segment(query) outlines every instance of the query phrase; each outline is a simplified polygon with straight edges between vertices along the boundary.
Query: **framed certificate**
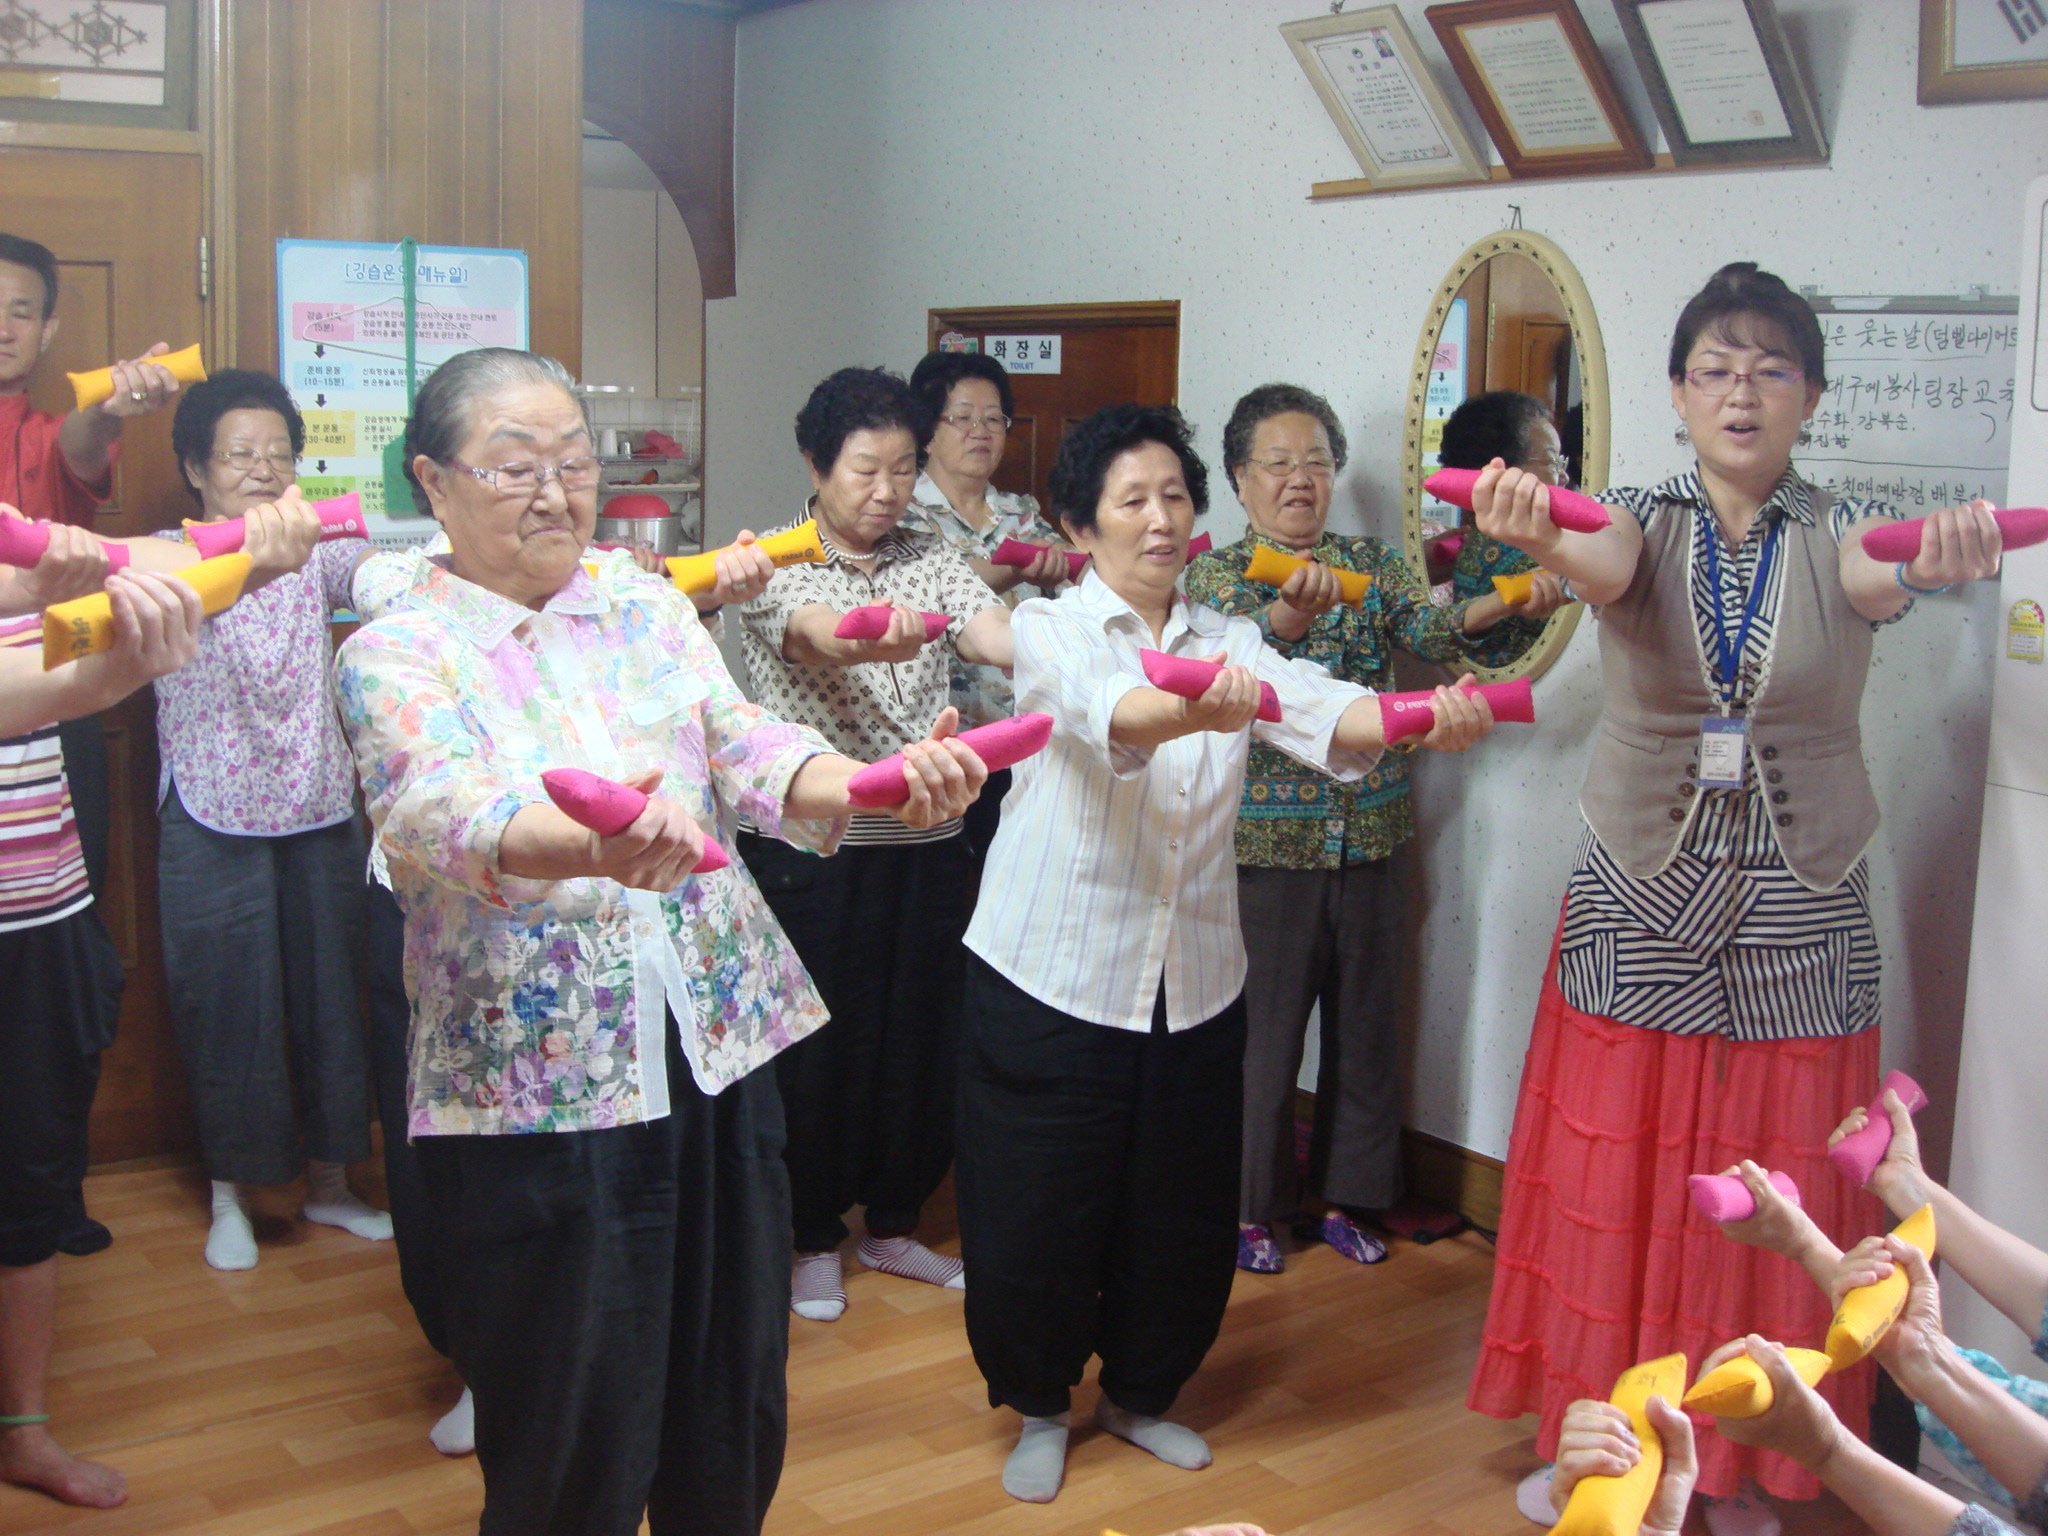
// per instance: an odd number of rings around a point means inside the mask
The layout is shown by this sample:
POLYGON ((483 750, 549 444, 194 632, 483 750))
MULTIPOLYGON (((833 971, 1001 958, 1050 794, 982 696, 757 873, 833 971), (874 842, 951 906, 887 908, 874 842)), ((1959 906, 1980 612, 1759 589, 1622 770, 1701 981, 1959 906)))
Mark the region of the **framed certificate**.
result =
POLYGON ((1279 28, 1339 131, 1376 189, 1487 180, 1488 168, 1431 75, 1396 5, 1386 4, 1352 12, 1286 23, 1279 28))
POLYGON ((1426 14, 1511 174, 1518 178, 1648 169, 1652 158, 1628 116, 1574 0, 1463 0, 1429 7, 1426 14))
POLYGON ((1616 9, 1676 164, 1825 163, 1829 149, 1804 77, 1790 52, 1772 0, 1617 0, 1616 9))
POLYGON ((2041 0, 1920 0, 1921 29, 1918 100, 1921 105, 2014 100, 2048 96, 2048 6, 2041 0))

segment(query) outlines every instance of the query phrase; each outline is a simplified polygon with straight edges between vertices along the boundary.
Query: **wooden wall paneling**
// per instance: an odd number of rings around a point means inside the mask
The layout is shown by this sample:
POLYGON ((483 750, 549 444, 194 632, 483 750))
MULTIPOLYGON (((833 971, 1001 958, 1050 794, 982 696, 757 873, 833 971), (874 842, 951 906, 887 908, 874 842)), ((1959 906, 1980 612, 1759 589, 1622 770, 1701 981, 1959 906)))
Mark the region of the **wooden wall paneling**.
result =
POLYGON ((575 369, 580 361, 580 148, 582 105, 581 5, 575 0, 229 0, 234 133, 217 149, 235 183, 235 357, 246 366, 275 367, 275 241, 282 237, 394 241, 409 235, 425 243, 519 248, 528 252, 532 343, 575 369))
POLYGON ((735 20, 660 0, 584 0, 584 115, 636 151, 673 199, 695 246, 705 299, 729 297, 736 293, 733 167, 735 20))

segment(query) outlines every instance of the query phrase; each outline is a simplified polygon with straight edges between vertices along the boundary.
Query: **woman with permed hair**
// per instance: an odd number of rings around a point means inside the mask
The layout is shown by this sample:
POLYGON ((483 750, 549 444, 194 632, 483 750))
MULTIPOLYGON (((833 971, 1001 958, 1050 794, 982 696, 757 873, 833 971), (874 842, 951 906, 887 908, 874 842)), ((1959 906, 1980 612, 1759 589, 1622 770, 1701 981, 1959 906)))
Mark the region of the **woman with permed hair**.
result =
MULTIPOLYGON (((925 462, 903 520, 904 528, 936 533, 964 557, 977 575, 1011 607, 1030 595, 1052 595, 1069 582, 1070 565, 1057 533, 1041 514, 1035 496, 997 489, 991 481, 1001 465, 1016 409, 1009 375, 1000 362, 986 354, 939 350, 925 355, 908 380, 923 415, 925 462), (1009 539, 1044 547, 1042 553, 1025 568, 992 564, 992 555, 1009 539)), ((1002 670, 954 661, 951 699, 961 712, 963 728, 984 725, 1014 713, 1014 694, 1002 670)), ((986 854, 1011 778, 1009 770, 995 772, 967 816, 967 837, 977 860, 986 854)))
MULTIPOLYGON (((965 955, 959 944, 972 898, 974 868, 958 817, 915 829, 882 814, 854 814, 839 853, 827 860, 746 834, 738 844, 831 1014, 831 1025, 779 1057, 775 1066, 786 1109, 796 1256, 791 1285, 791 1309, 810 1321, 836 1321, 846 1306, 840 1246, 850 1234, 843 1217, 855 1204, 865 1207, 859 1258, 870 1269, 955 1290, 965 1286, 960 1259, 933 1252, 917 1239, 923 1208, 951 1164, 954 1066, 965 955)), ((782 719, 813 727, 841 753, 869 762, 934 729, 951 735, 960 717, 949 701, 952 664, 1008 666, 1010 611, 952 547, 933 533, 901 527, 920 463, 919 411, 903 379, 880 369, 846 368, 818 383, 796 419, 796 440, 814 487, 803 514, 814 521, 827 560, 786 569, 742 610, 743 653, 754 699, 782 719), (873 639, 841 638, 837 628, 851 609, 888 607, 887 629, 873 639), (928 638, 925 614, 945 615, 944 629, 928 638)))
MULTIPOLYGON (((1070 1393, 1092 1354, 1102 1358, 1096 1425, 1183 1469, 1207 1467, 1211 1453, 1198 1433, 1163 1418, 1217 1335, 1233 1277, 1246 1010, 1233 838, 1248 750, 1255 739, 1349 783, 1381 761, 1381 710, 1372 692, 1266 646, 1256 623, 1191 602, 1177 588, 1208 479, 1185 422, 1171 406, 1104 407, 1068 430, 1050 483, 1053 505, 1071 542, 1093 560, 1077 587, 1019 605, 1013 627, 1018 706, 1054 719, 1049 747, 1021 764, 987 863, 971 927, 959 1107, 958 1184, 970 1344, 993 1404, 1017 1410, 1023 1423, 1002 1479, 1012 1497, 1037 1503, 1055 1498, 1063 1477, 1070 1393), (1192 700, 1149 684, 1144 651, 1217 664, 1214 682, 1192 700), (1278 719, 1257 719, 1264 684, 1278 697, 1278 719)), ((1442 688, 1428 746, 1461 751, 1492 722, 1483 700, 1442 688)))
MULTIPOLYGON (((188 1077, 211 1189, 212 1222, 204 1257, 217 1270, 248 1270, 259 1260, 244 1188, 307 1179, 305 1217, 374 1241, 391 1238, 390 1218, 351 1192, 345 1170, 371 1155, 369 1090, 355 961, 362 931, 365 847, 355 819, 355 773, 336 713, 328 619, 349 602, 348 583, 362 546, 338 540, 295 551, 296 566, 205 623, 196 661, 157 684, 159 889, 169 1009, 188 1077)), ((294 490, 305 425, 286 387, 271 374, 229 368, 181 394, 171 430, 174 450, 204 522, 219 521, 288 499, 302 522, 312 517, 294 490)))
MULTIPOLYGON (((1329 1208, 1312 1218, 1322 1240, 1354 1263, 1376 1264, 1388 1255, 1377 1228, 1401 1196, 1401 1091, 1395 1016, 1406 899, 1396 854, 1414 835, 1406 756, 1392 753, 1356 784, 1337 781, 1274 746, 1253 742, 1235 834, 1238 898, 1248 959, 1243 1160, 1238 1266, 1273 1274, 1285 1266, 1277 1232, 1298 1209, 1293 1105, 1309 1015, 1320 1003, 1321 1053, 1308 1182, 1329 1208)), ((1187 570, 1189 598, 1252 621, 1277 655, 1313 661, 1335 677, 1378 690, 1392 687, 1395 649, 1439 664, 1466 661, 1511 611, 1493 590, 1453 606, 1437 606, 1400 551, 1378 538, 1336 533, 1327 527, 1333 488, 1346 460, 1346 435, 1327 400, 1296 385, 1272 382, 1239 399, 1223 431, 1224 467, 1250 523, 1244 539, 1199 556, 1187 570), (1261 546, 1308 562, 1277 589, 1245 575, 1261 546), (1342 602, 1337 569, 1369 574, 1373 583, 1356 606, 1342 602)))
MULTIPOLYGON (((1557 426, 1543 401, 1523 392, 1503 389, 1484 392, 1461 401, 1445 422, 1437 459, 1442 467, 1481 470, 1496 458, 1530 472, 1550 485, 1567 483, 1565 458, 1557 426)), ((1473 645, 1473 659, 1489 667, 1506 666, 1522 657, 1541 635, 1544 621, 1569 599, 1562 582, 1552 573, 1542 571, 1526 554, 1483 534, 1468 512, 1460 520, 1461 543, 1451 569, 1452 602, 1463 602, 1494 593, 1493 579, 1536 570, 1529 597, 1473 645)))
MULTIPOLYGON (((1653 487, 1602 493, 1613 522, 1595 533, 1560 530, 1541 476, 1495 459, 1474 491, 1478 529, 1527 553, 1599 610, 1604 710, 1579 804, 1587 822, 1537 1010, 1509 1152, 1495 1283, 1470 1405, 1500 1418, 1540 1412, 1539 1453, 1551 1456, 1566 1404, 1605 1395, 1628 1364, 1681 1350, 1697 1361, 1731 1337, 1818 1339, 1829 1320, 1828 1303, 1792 1264, 1729 1241, 1689 1204, 1686 1179, 1751 1158, 1796 1180, 1811 1218, 1842 1249, 1868 1233, 1873 1207, 1828 1164, 1826 1141, 1844 1107, 1867 1101, 1879 1064, 1879 961, 1864 854, 1880 818, 1860 749, 1858 718, 1876 629, 1905 615, 1915 599, 1998 571, 2000 535, 1983 502, 1936 512, 1914 560, 1881 564, 1863 551, 1862 532, 1900 515, 1888 506, 1834 496, 1799 475, 1791 457, 1826 385, 1823 335, 1810 307, 1778 278, 1746 262, 1723 267, 1680 313, 1668 357, 1670 400, 1696 464, 1653 487)), ((1714 1536, 1776 1532, 1778 1520, 1756 1491, 1809 1500, 1820 1488, 1812 1472, 1782 1455, 1704 1436, 1698 1484, 1714 1536)), ((1819 1388, 1853 1432, 1864 1431, 1870 1372, 1830 1375, 1819 1388)), ((1524 1482, 1518 1503, 1539 1524, 1553 1519, 1543 1468, 1524 1482)))

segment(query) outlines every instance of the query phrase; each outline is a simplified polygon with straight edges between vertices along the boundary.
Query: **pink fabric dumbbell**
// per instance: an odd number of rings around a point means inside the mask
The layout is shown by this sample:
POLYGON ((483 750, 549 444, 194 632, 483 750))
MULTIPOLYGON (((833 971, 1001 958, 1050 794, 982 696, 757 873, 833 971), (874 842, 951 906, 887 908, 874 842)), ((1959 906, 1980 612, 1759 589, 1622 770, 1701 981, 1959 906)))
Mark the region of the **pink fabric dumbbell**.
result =
MULTIPOLYGON (((957 739, 972 749, 992 773, 1030 757, 1045 748, 1055 722, 1049 714, 1029 713, 1003 719, 959 733, 957 739)), ((847 784, 850 803, 864 809, 880 809, 903 803, 909 798, 910 788, 904 773, 904 757, 898 752, 858 771, 847 784)))
MULTIPOLYGON (((1146 678, 1156 688, 1192 700, 1201 698, 1222 669, 1221 665, 1198 658, 1183 657, 1141 648, 1141 661, 1146 678)), ((1272 684, 1261 681, 1260 686, 1260 704, 1255 718, 1277 723, 1282 717, 1280 702, 1272 684)))
MULTIPOLYGON (((1928 517, 1886 523, 1862 534, 1863 549, 1871 558, 1888 563, 1912 560, 1919 554, 1928 517)), ((1996 511, 1993 515, 2001 534, 2002 548, 2008 551, 2048 541, 2048 508, 2016 508, 1996 511)))
MULTIPOLYGON (((606 838, 619 835, 637 819, 650 798, 644 792, 579 768, 548 769, 541 776, 543 787, 557 808, 580 824, 606 838)), ((692 874, 702 874, 729 866, 730 859, 725 850, 706 833, 702 855, 692 874)))
MULTIPOLYGON (((342 538, 368 538, 368 529, 361 510, 359 492, 350 493, 312 504, 323 526, 319 541, 324 542, 342 538)), ((207 559, 242 549, 246 535, 245 519, 234 518, 210 523, 187 522, 184 535, 207 559)))
MULTIPOLYGON (((42 559, 49 546, 51 523, 14 516, 0 516, 0 564, 22 568, 33 567, 42 559)), ((102 541, 107 556, 109 573, 125 568, 130 564, 130 551, 126 545, 116 542, 102 541)))
POLYGON ((1862 1128, 1844 1137, 1829 1149, 1829 1158, 1841 1173, 1859 1187, 1866 1183, 1887 1152, 1893 1133, 1890 1116, 1883 1106, 1884 1091, 1892 1090, 1909 1112, 1915 1112, 1929 1102, 1926 1094, 1912 1078, 1903 1072, 1893 1071, 1885 1076, 1874 1099, 1868 1107, 1866 1121, 1862 1128))
MULTIPOLYGON (((1020 569, 1027 568, 1050 547, 1006 538, 990 557, 991 563, 1020 569)), ((1070 580, 1078 582, 1089 557, 1079 552, 1065 551, 1070 570, 1070 580)))
MULTIPOLYGON (((1435 725, 1434 691, 1377 695, 1382 711, 1383 741, 1389 745, 1413 735, 1427 734, 1435 725)), ((1479 685, 1464 690, 1486 699, 1497 722, 1530 723, 1534 722, 1533 697, 1530 682, 1526 677, 1507 682, 1479 685)))
MULTIPOLYGON (((835 628, 836 638, 864 641, 879 639, 886 631, 894 610, 890 605, 882 604, 855 608, 846 613, 835 628)), ((921 615, 925 628, 925 643, 929 644, 943 635, 951 622, 951 616, 923 611, 921 615)))
POLYGON ((1445 534, 1427 542, 1425 546, 1426 557, 1436 562, 1455 563, 1461 552, 1466 538, 1462 531, 1445 534))
MULTIPOLYGON (((1688 1188, 1695 1207, 1710 1220, 1719 1223, 1747 1220, 1756 1213, 1755 1197, 1741 1178, 1733 1175, 1712 1175, 1696 1174, 1688 1177, 1688 1188)), ((1796 1183, 1786 1174, 1773 1170, 1766 1175, 1769 1184, 1795 1206, 1802 1202, 1796 1183)))
POLYGON ((1187 557, 1190 561, 1199 555, 1207 552, 1214 546, 1210 535, 1204 532, 1195 535, 1190 539, 1187 549, 1187 557))
MULTIPOLYGON (((1610 526, 1611 518, 1606 508, 1592 498, 1563 486, 1552 486, 1548 488, 1550 519, 1561 529, 1590 533, 1610 526)), ((1440 499, 1465 510, 1472 510, 1474 488, 1481 471, 1465 469, 1440 469, 1424 479, 1424 488, 1440 499)))

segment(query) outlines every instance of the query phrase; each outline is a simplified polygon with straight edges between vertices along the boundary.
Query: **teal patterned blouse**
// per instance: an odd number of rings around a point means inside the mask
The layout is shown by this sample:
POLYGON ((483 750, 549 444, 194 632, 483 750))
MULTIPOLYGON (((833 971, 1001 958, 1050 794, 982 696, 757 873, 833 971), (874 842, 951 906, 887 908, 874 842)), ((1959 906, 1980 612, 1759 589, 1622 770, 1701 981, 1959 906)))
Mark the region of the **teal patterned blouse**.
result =
MULTIPOLYGON (((1384 540, 1327 533, 1306 555, 1333 567, 1372 575, 1375 581, 1359 609, 1342 603, 1312 621, 1301 641, 1287 642, 1272 633, 1267 613, 1277 589, 1244 577, 1253 549, 1260 544, 1282 547, 1256 534, 1199 556, 1188 568, 1183 583, 1190 599, 1229 614, 1252 617, 1270 645, 1286 657, 1313 660, 1339 679, 1385 692, 1393 688, 1392 650, 1397 647, 1426 660, 1443 663, 1466 661, 1472 651, 1460 631, 1465 605, 1437 606, 1406 560, 1384 540)), ((1357 784, 1342 784, 1255 740, 1251 746, 1236 833, 1238 863, 1269 868, 1330 869, 1385 858, 1414 835, 1405 755, 1390 751, 1357 784)))
MULTIPOLYGON (((1536 568, 1536 562, 1524 552, 1487 536, 1468 520, 1459 528, 1464 540, 1452 574, 1452 602, 1461 603, 1493 592, 1492 577, 1518 574, 1536 568)), ((1547 621, 1508 616, 1481 635, 1467 637, 1470 658, 1477 663, 1489 667, 1503 667, 1521 658, 1541 634, 1547 621)))

